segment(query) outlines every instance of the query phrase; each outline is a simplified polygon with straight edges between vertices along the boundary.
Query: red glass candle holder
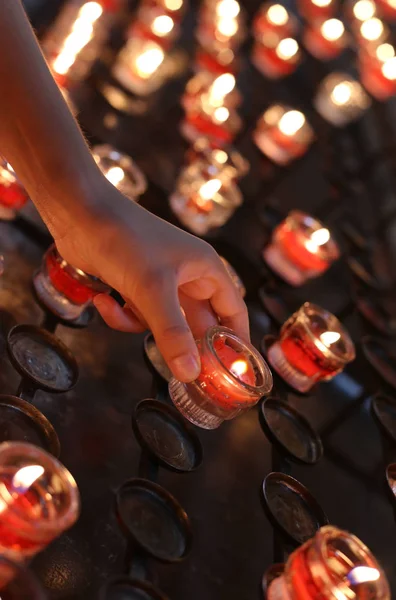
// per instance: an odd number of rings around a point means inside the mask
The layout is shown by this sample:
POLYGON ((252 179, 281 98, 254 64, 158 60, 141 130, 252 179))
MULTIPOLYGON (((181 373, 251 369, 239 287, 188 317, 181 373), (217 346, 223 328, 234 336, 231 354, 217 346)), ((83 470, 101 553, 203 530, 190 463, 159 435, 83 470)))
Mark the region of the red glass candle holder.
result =
POLYGON ((253 34, 257 42, 263 44, 267 44, 270 39, 281 39, 289 37, 295 37, 298 27, 296 19, 282 4, 272 3, 265 3, 261 8, 254 19, 253 24, 253 34))
POLYGON ((14 562, 21 562, 43 550, 49 543, 73 525, 79 514, 80 504, 78 488, 72 476, 60 462, 40 448, 27 443, 12 442, 0 444, 0 553, 14 562))
POLYGON ((147 181, 143 173, 132 159, 109 145, 99 145, 92 149, 93 156, 100 169, 107 179, 123 194, 131 199, 136 200, 147 190, 147 181))
POLYGON ((34 277, 33 282, 35 290, 41 302, 59 317, 65 320, 76 320, 92 301, 95 295, 110 292, 110 288, 100 280, 67 263, 61 256, 53 244, 46 253, 40 268, 34 277))
POLYGON ((376 0, 379 9, 384 18, 389 21, 395 21, 396 19, 396 4, 394 0, 376 0))
POLYGON ((312 142, 314 138, 314 134, 303 113, 281 104, 271 106, 258 121, 253 136, 254 141, 260 150, 275 163, 282 165, 288 164, 305 153, 312 142))
POLYGON ((187 153, 187 165, 193 165, 208 178, 215 176, 220 178, 223 182, 232 181, 236 181, 245 176, 248 172, 250 167, 249 163, 234 147, 230 146, 220 147, 211 143, 205 138, 199 138, 191 147, 187 153))
POLYGON ((198 341, 198 347, 201 359, 201 373, 197 380, 191 383, 185 384, 172 379, 169 385, 169 391, 173 402, 178 409, 186 418, 199 427, 206 429, 215 429, 225 420, 229 420, 234 418, 257 403, 262 396, 269 393, 272 388, 272 375, 266 363, 255 348, 242 340, 232 331, 224 327, 216 326, 209 329, 202 339, 198 341))
POLYGON ((301 60, 301 54, 298 42, 293 38, 285 38, 278 40, 270 37, 266 44, 255 42, 253 49, 252 62, 261 73, 267 77, 273 79, 281 78, 289 75, 296 70, 301 60))
POLYGON ((240 192, 235 183, 220 172, 210 175, 206 164, 200 160, 183 169, 177 181, 175 191, 171 196, 169 201, 172 210, 185 227, 197 235, 205 235, 209 230, 220 227, 226 223, 243 200, 240 192))
POLYGON ((43 50, 53 74, 59 86, 68 89, 73 82, 80 81, 86 77, 95 61, 101 53, 106 42, 111 28, 114 23, 114 16, 124 5, 123 0, 100 0, 98 1, 76 0, 65 4, 54 24, 49 30, 42 43, 43 50))
POLYGON ((377 15, 377 6, 375 0, 357 0, 347 5, 347 15, 352 26, 354 30, 358 30, 363 22, 369 20, 377 15))
POLYGON ((364 112, 368 109, 371 103, 370 99, 359 82, 355 80, 345 73, 332 73, 321 82, 314 100, 314 105, 323 118, 337 127, 342 127, 362 116, 364 112))
POLYGON ((333 18, 322 21, 317 21, 307 24, 304 34, 304 45, 311 54, 317 58, 323 60, 330 60, 338 56, 348 46, 348 37, 343 23, 338 19, 333 18))
POLYGON ((235 137, 242 127, 242 122, 238 114, 235 109, 224 106, 215 107, 209 103, 207 98, 197 100, 195 108, 187 112, 180 126, 180 131, 185 139, 192 143, 196 142, 200 137, 205 137, 211 142, 221 147, 232 143, 235 137))
POLYGON ((329 231, 322 223, 311 216, 300 211, 291 211, 287 217, 274 231, 270 243, 263 249, 263 258, 273 271, 290 284, 296 287, 303 285, 308 280, 322 275, 340 255, 339 247, 332 237, 329 231))
POLYGON ((226 73, 230 73, 235 75, 238 70, 240 62, 236 57, 234 50, 229 48, 225 48, 209 52, 209 51, 199 47, 195 54, 195 70, 198 72, 207 72, 214 76, 220 75, 226 73))
POLYGON ((322 19, 323 20, 331 18, 336 13, 338 6, 337 0, 298 0, 298 7, 301 14, 306 21, 314 21, 318 19, 322 19))
POLYGON ((219 2, 204 4, 199 15, 198 26, 196 32, 196 37, 201 47, 210 52, 217 52, 223 49, 231 49, 236 51, 244 40, 246 32, 244 15, 239 4, 236 0, 220 0, 219 2))
POLYGON ((244 298, 246 294, 246 289, 241 279, 238 274, 234 268, 225 258, 220 256, 220 258, 222 261, 227 271, 235 286, 238 290, 243 299, 244 298))
POLYGON ((358 538, 333 526, 321 527, 314 537, 292 553, 287 560, 283 574, 270 584, 267 596, 268 600, 328 600, 353 598, 357 600, 362 600, 370 598, 374 600, 390 600, 391 596, 389 585, 385 575, 372 553, 358 538))
POLYGON ((160 5, 156 4, 149 5, 143 4, 140 8, 136 19, 131 25, 127 34, 127 39, 141 38, 144 40, 150 40, 155 42, 165 50, 168 50, 174 42, 179 33, 179 26, 172 16, 166 13, 160 5))
POLYGON ((187 84, 183 95, 181 99, 181 104, 186 113, 192 112, 197 110, 197 106, 204 104, 207 111, 213 110, 217 107, 225 106, 228 108, 237 108, 240 104, 242 100, 241 96, 236 87, 236 83, 235 76, 231 73, 227 72, 220 75, 215 75, 209 72, 201 71, 189 80, 187 84))
POLYGON ((362 48, 359 53, 359 67, 362 83, 367 90, 373 96, 377 99, 383 101, 396 94, 396 66, 395 49, 390 43, 384 43, 373 49, 366 50, 362 48))
POLYGON ((146 96, 159 89, 166 79, 166 57, 163 48, 157 42, 140 37, 135 37, 130 39, 120 52, 112 68, 112 74, 115 80, 130 92, 139 96, 146 96))
POLYGON ((0 219, 6 220, 10 220, 14 219, 19 210, 22 209, 28 200, 28 196, 25 190, 18 180, 14 171, 9 163, 0 157, 0 219))
POLYGON ((343 327, 336 317, 324 309, 311 303, 306 303, 282 325, 279 339, 268 350, 267 356, 270 364, 289 385, 303 393, 308 392, 316 382, 329 380, 342 371, 346 364, 355 359, 354 345, 348 333, 343 327))
POLYGON ((154 7, 158 7, 162 10, 163 14, 167 14, 172 17, 175 22, 178 23, 180 22, 186 9, 187 5, 187 0, 142 0, 140 6, 140 10, 149 10, 154 7))

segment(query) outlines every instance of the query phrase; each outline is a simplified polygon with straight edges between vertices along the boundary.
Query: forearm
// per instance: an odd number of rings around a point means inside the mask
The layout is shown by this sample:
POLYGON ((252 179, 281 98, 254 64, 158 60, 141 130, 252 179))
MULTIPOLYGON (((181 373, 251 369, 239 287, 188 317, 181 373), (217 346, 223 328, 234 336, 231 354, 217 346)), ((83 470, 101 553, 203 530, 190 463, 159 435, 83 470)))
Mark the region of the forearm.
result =
POLYGON ((50 73, 24 11, 19 0, 0 0, 0 152, 11 164, 53 234, 62 236, 71 216, 82 218, 95 202, 95 189, 100 187, 101 176, 76 122, 70 112, 50 73))

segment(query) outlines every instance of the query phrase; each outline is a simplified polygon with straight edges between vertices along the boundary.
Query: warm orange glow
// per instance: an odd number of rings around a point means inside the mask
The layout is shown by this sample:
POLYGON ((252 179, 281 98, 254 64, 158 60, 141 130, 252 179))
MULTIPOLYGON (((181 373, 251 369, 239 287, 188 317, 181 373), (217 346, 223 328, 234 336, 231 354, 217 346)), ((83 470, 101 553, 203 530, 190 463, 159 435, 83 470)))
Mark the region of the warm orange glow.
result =
POLYGON ((200 198, 206 202, 212 198, 220 189, 222 185, 220 179, 211 179, 204 183, 200 188, 198 192, 200 198))
POLYGON ((312 3, 318 7, 322 8, 325 7, 329 6, 331 4, 332 0, 312 0, 312 3))
POLYGON ((237 33, 239 28, 237 19, 226 17, 228 18, 222 18, 218 21, 217 25, 217 29, 220 34, 228 38, 232 37, 237 33))
POLYGON ((327 243, 330 238, 330 234, 329 230, 325 228, 322 228, 316 231, 311 234, 310 239, 305 241, 305 246, 310 253, 315 254, 318 252, 319 247, 327 243))
POLYGON ((160 15, 155 18, 152 24, 151 28, 154 34, 160 37, 164 37, 168 35, 173 30, 174 26, 174 21, 170 16, 166 15, 160 15))
POLYGON ((176 11, 181 9, 183 5, 183 0, 164 0, 165 7, 169 10, 172 11, 176 11))
POLYGON ((268 20, 274 25, 278 26, 282 26, 286 24, 289 18, 288 12, 281 4, 275 4, 268 8, 267 15, 268 20))
POLYGON ((219 18, 232 19, 236 18, 240 12, 240 7, 239 3, 235 0, 221 0, 216 7, 216 13, 219 18))
POLYGON ((349 102, 352 96, 353 90, 353 83, 346 81, 340 83, 335 86, 331 93, 331 98, 334 103, 339 106, 345 105, 349 102))
POLYGON ((382 62, 385 62, 395 56, 395 49, 391 44, 387 43, 384 43, 379 45, 376 49, 376 55, 378 59, 382 62))
POLYGON ((394 57, 384 62, 381 69, 384 76, 386 78, 391 81, 395 81, 396 79, 396 57, 394 57))
POLYGON ((295 110, 290 110, 283 115, 280 119, 278 125, 279 129, 284 135, 291 136, 295 135, 303 126, 305 123, 305 117, 303 113, 299 111, 295 110))
POLYGON ((384 26, 381 20, 377 18, 372 18, 363 22, 360 28, 361 35, 368 41, 375 41, 381 38, 383 34, 384 30, 384 26))
POLYGON ((230 368, 230 371, 237 377, 239 377, 243 375, 247 372, 248 368, 248 364, 246 360, 240 359, 233 362, 230 368))
POLYGON ((43 466, 39 465, 29 465, 19 469, 14 475, 12 480, 12 484, 14 488, 21 488, 25 490, 29 489, 45 472, 43 466))
POLYGON ((218 107, 214 112, 214 116, 215 120, 219 123, 224 123, 229 117, 229 111, 226 107, 222 106, 223 107, 218 107))
POLYGON ((340 20, 333 18, 334 19, 329 19, 324 22, 321 27, 321 32, 324 38, 330 41, 335 41, 341 38, 345 31, 344 24, 340 20))
POLYGON ((341 338, 341 334, 337 332, 330 331, 322 333, 319 337, 320 341, 327 347, 329 347, 333 344, 337 342, 341 338))
POLYGON ((283 60, 289 60, 295 56, 298 52, 299 46, 296 40, 292 38, 286 38, 281 40, 278 45, 275 51, 278 57, 283 60))
POLYGON ((135 64, 137 73, 142 79, 146 79, 150 78, 159 67, 162 63, 164 59, 164 53, 162 49, 158 45, 153 43, 149 43, 146 48, 136 59, 135 64))
POLYGON ((358 0, 354 6, 353 11, 355 18, 361 21, 365 21, 374 17, 376 12, 376 8, 375 3, 371 0, 358 0))
POLYGON ((116 187, 123 180, 125 176, 125 172, 124 171, 121 167, 116 166, 110 168, 105 175, 106 179, 116 187))

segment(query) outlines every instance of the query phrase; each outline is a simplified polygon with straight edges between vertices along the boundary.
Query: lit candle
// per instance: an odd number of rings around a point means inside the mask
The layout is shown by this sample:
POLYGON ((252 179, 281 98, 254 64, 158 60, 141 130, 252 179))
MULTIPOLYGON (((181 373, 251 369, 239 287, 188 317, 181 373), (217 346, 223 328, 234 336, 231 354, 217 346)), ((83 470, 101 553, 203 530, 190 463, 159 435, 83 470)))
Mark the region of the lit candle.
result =
POLYGON ((212 144, 205 138, 199 138, 192 146, 187 153, 187 163, 195 168, 197 172, 202 172, 203 176, 209 179, 214 176, 218 177, 224 183, 237 180, 245 176, 248 172, 250 167, 249 163, 234 147, 230 146, 220 147, 212 144))
POLYGON ((139 37, 129 39, 127 43, 121 51, 117 58, 112 70, 113 77, 127 90, 138 95, 145 96, 155 91, 162 85, 165 76, 164 67, 165 54, 163 48, 156 42, 139 37))
POLYGON ((169 49, 179 32, 178 26, 172 16, 164 12, 160 6, 154 5, 149 9, 143 4, 138 14, 137 18, 130 27, 127 36, 128 40, 139 38, 143 40, 150 40, 154 42, 164 49, 169 49))
POLYGON ((218 176, 209 178, 208 165, 199 160, 183 169, 176 183, 176 188, 169 200, 171 208, 183 225, 197 235, 204 235, 211 229, 220 227, 225 224, 242 202, 242 196, 234 181, 225 177, 223 173, 215 168, 218 176))
POLYGON ((390 43, 383 43, 372 49, 359 51, 359 63, 361 79, 364 86, 373 96, 379 100, 385 100, 396 94, 396 66, 395 49, 390 43))
POLYGON ((389 36, 389 30, 379 18, 375 17, 363 21, 358 28, 356 34, 359 45, 366 48, 370 47, 374 47, 384 42, 389 36))
POLYGON ((160 9, 163 14, 167 14, 172 17, 175 22, 180 22, 187 5, 187 2, 184 0, 142 0, 140 6, 139 13, 146 10, 150 11, 154 8, 155 10, 160 9))
POLYGON ((273 232, 270 243, 263 249, 263 257, 266 263, 281 277, 290 284, 294 286, 301 286, 309 279, 322 275, 340 255, 338 246, 332 237, 329 230, 319 221, 307 214, 300 211, 291 211, 288 216, 273 232))
POLYGON ((256 128, 253 134, 253 139, 260 150, 269 158, 276 163, 282 165, 286 165, 306 152, 314 137, 313 131, 307 122, 304 114, 300 111, 291 109, 283 105, 272 105, 263 115, 257 123, 256 128))
POLYGON ((196 110, 197 105, 204 104, 207 110, 213 110, 214 108, 224 106, 228 108, 235 108, 241 103, 241 97, 236 88, 236 83, 235 76, 231 73, 227 72, 220 75, 216 76, 207 72, 200 72, 189 80, 181 100, 182 106, 187 113, 192 110, 196 110))
POLYGON ((235 0, 221 0, 213 5, 213 7, 204 5, 200 13, 196 35, 199 44, 206 50, 210 52, 215 52, 221 49, 230 49, 235 51, 241 44, 245 36, 244 18, 241 9, 240 4, 235 0))
POLYGON ((200 47, 199 47, 195 54, 195 66, 197 71, 209 72, 210 74, 217 75, 228 73, 235 75, 239 65, 239 61, 236 57, 234 50, 227 48, 223 48, 216 50, 210 52, 200 47))
POLYGON ((290 386, 303 393, 308 392, 317 382, 329 380, 342 371, 347 364, 355 359, 355 352, 354 345, 348 333, 335 316, 322 308, 310 303, 306 303, 282 325, 279 339, 268 349, 267 355, 269 363, 290 386))
POLYGON ((79 493, 74 479, 64 466, 40 448, 26 443, 15 442, 0 444, 0 551, 2 555, 16 562, 22 562, 40 552, 54 539, 75 523, 79 513, 79 493))
POLYGON ((347 47, 348 39, 344 25, 339 19, 333 18, 323 21, 307 24, 304 34, 304 44, 310 53, 317 58, 324 60, 328 60, 336 57, 347 47))
POLYGON ((253 23, 253 33, 255 38, 258 43, 266 44, 269 38, 276 36, 276 39, 280 39, 290 37, 294 37, 297 31, 297 21, 287 10, 283 5, 276 3, 265 3, 256 16, 253 23))
POLYGON ((169 385, 170 396, 175 405, 185 417, 195 424, 202 428, 211 429, 217 428, 224 420, 232 419, 258 402, 261 397, 272 390, 272 377, 267 365, 258 352, 254 347, 238 338, 231 330, 223 327, 211 327, 198 343, 201 360, 201 373, 197 380, 192 383, 184 384, 172 379, 169 385))
POLYGON ((369 107, 371 103, 368 96, 359 82, 353 79, 347 73, 332 73, 323 80, 320 85, 314 100, 314 105, 323 118, 338 127, 344 126, 350 122, 358 119, 369 107))
POLYGON ((327 19, 333 16, 337 9, 337 4, 336 0, 299 0, 298 5, 301 13, 304 18, 308 21, 313 21, 317 19, 327 19))
POLYGON ((267 44, 255 42, 253 49, 253 55, 252 59, 255 66, 266 76, 272 79, 280 78, 289 75, 294 72, 299 64, 301 57, 298 42, 293 38, 284 38, 278 41, 271 37, 269 37, 267 44), (274 46, 271 45, 275 42, 274 46))
POLYGON ((65 320, 76 320, 91 302, 95 295, 99 293, 110 293, 110 288, 100 280, 71 265, 61 257, 53 244, 46 253, 40 268, 34 276, 33 282, 36 293, 43 304, 58 316, 65 320))
POLYGON ((25 190, 18 180, 14 171, 9 163, 0 157, 0 219, 7 220, 13 220, 20 209, 22 209, 28 200, 28 196, 25 190))
POLYGON ((144 175, 131 158, 108 145, 100 145, 93 148, 92 153, 95 161, 106 178, 111 183, 124 195, 136 201, 147 189, 147 182, 144 175))
POLYGON ((357 600, 364 600, 368 598, 375 600, 391 600, 391 595, 389 585, 385 575, 372 553, 358 538, 333 526, 321 527, 314 537, 292 553, 287 560, 283 574, 271 583, 267 595, 268 600, 315 600, 319 598, 323 600, 331 600, 335 598, 353 598, 357 600))
POLYGON ((363 22, 371 19, 377 15, 377 8, 376 3, 372 0, 358 0, 353 2, 347 6, 347 15, 351 24, 353 30, 359 35, 360 28, 363 22))

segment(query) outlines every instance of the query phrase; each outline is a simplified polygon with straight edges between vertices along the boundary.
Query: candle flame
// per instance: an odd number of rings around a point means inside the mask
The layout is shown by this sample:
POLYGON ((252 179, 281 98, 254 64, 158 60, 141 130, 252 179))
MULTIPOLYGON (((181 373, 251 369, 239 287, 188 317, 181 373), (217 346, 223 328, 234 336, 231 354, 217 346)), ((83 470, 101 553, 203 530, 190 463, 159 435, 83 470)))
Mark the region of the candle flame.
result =
POLYGON ((385 61, 381 69, 383 74, 385 78, 392 81, 396 80, 396 56, 385 61))
POLYGON ((384 30, 384 26, 381 20, 377 18, 372 18, 363 22, 360 28, 361 35, 368 41, 374 41, 379 39, 383 34, 384 30))
POLYGON ((323 8, 328 6, 331 4, 332 0, 312 0, 312 3, 318 7, 323 8))
POLYGON ((224 123, 229 117, 229 110, 225 107, 218 107, 214 112, 214 116, 215 120, 219 123, 224 123))
POLYGON ((341 106, 347 104, 350 100, 352 96, 353 87, 351 82, 345 81, 340 83, 335 86, 331 93, 331 98, 335 105, 341 106))
POLYGON ((204 183, 200 188, 198 193, 202 200, 207 201, 211 199, 220 189, 222 184, 219 179, 211 179, 204 183))
POLYGON ((164 3, 166 8, 171 11, 175 11, 180 10, 180 9, 183 5, 183 0, 165 0, 165 2, 164 3))
POLYGON ((237 17, 240 12, 240 7, 239 3, 235 0, 221 0, 216 7, 216 13, 219 18, 234 19, 237 17))
POLYGON ((313 232, 311 235, 311 240, 318 246, 324 245, 325 244, 329 241, 330 237, 330 233, 328 229, 326 228, 322 228, 313 232))
POLYGON ((213 149, 213 156, 214 160, 220 164, 224 164, 227 162, 228 158, 228 154, 223 150, 219 149, 215 149, 214 151, 213 149))
POLYGON ((159 67, 162 63, 164 59, 164 53, 162 49, 156 44, 148 44, 147 49, 140 54, 136 59, 136 66, 137 74, 142 78, 148 79, 159 67))
POLYGON ((290 110, 285 113, 280 119, 278 125, 279 130, 285 135, 289 136, 293 136, 304 126, 305 122, 305 117, 303 113, 299 111, 295 110, 290 110))
POLYGON ((220 18, 217 24, 217 29, 219 33, 225 37, 230 38, 234 36, 237 32, 239 27, 237 19, 227 17, 227 18, 220 18))
POLYGON ((296 55, 299 49, 299 46, 296 40, 292 38, 286 38, 281 40, 278 45, 276 49, 276 53, 278 57, 284 60, 290 59, 296 55))
POLYGON ((20 468, 13 477, 12 484, 14 488, 20 488, 24 491, 28 489, 44 474, 45 470, 42 465, 30 465, 20 468))
POLYGON ((380 573, 378 569, 364 566, 357 566, 351 570, 347 576, 349 583, 354 586, 357 585, 377 581, 380 577, 380 573))
POLYGON ((73 24, 71 33, 67 36, 57 57, 52 64, 52 68, 57 74, 64 75, 68 72, 71 67, 75 62, 78 54, 90 41, 93 35, 93 25, 103 13, 103 8, 98 2, 87 2, 81 7, 77 18, 73 24))
POLYGON ((171 32, 174 27, 174 21, 170 16, 166 15, 160 15, 155 18, 152 24, 151 28, 154 34, 160 37, 165 37, 171 32))
POLYGON ((105 176, 115 187, 124 179, 125 175, 125 174, 124 170, 120 167, 116 166, 117 167, 111 167, 107 172, 105 176))
POLYGON ((210 93, 209 102, 214 105, 218 106, 222 104, 225 96, 232 92, 235 87, 236 82, 234 76, 230 73, 224 73, 215 79, 210 88, 210 93))
POLYGON ((326 346, 329 347, 333 344, 337 342, 341 338, 341 334, 337 332, 330 331, 322 333, 319 337, 320 341, 326 346))
POLYGON ((324 38, 330 41, 335 41, 341 38, 345 31, 344 23, 338 19, 333 18, 327 20, 322 24, 321 28, 321 32, 324 38))
POLYGON ((382 62, 385 62, 395 56, 395 48, 389 43, 384 43, 379 45, 376 49, 376 55, 378 59, 382 62))
POLYGON ((374 16, 376 12, 376 8, 375 3, 371 0, 359 0, 353 8, 354 15, 358 20, 363 21, 370 19, 374 16))
POLYGON ((289 18, 288 12, 282 5, 278 4, 274 4, 268 8, 267 15, 268 20, 274 25, 281 26, 286 24, 289 18))
POLYGON ((230 368, 230 370, 236 377, 240 377, 246 373, 248 369, 248 365, 246 360, 240 359, 233 362, 230 368))

